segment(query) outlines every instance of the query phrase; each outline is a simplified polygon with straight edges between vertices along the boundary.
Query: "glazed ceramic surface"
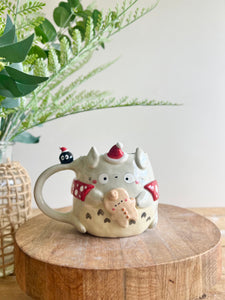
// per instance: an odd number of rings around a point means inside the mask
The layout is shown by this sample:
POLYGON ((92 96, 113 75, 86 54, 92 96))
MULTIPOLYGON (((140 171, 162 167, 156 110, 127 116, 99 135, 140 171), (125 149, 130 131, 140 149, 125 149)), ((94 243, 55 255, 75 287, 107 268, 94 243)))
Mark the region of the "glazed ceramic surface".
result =
POLYGON ((75 226, 77 230, 83 233, 87 232, 93 235, 104 237, 124 237, 138 234, 156 225, 158 216, 158 186, 147 154, 138 147, 135 152, 130 154, 123 152, 121 143, 117 143, 106 153, 100 155, 94 146, 92 147, 88 154, 77 159, 71 162, 71 158, 72 154, 64 147, 61 148, 62 152, 60 156, 60 164, 50 167, 41 174, 36 183, 34 191, 35 199, 40 209, 47 215, 59 221, 69 223, 75 226), (75 173, 75 177, 72 183, 71 192, 73 196, 73 207, 71 211, 67 213, 58 212, 50 208, 45 201, 42 194, 43 185, 48 178, 55 173, 64 170, 73 170, 75 173))

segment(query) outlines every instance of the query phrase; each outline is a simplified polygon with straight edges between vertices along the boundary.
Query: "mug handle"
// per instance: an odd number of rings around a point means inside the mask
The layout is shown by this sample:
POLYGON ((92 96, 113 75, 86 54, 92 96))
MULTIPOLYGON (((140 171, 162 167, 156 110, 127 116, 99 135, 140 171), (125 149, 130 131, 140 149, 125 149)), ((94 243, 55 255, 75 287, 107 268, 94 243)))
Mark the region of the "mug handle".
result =
POLYGON ((38 178, 35 185, 34 190, 34 197, 37 204, 41 211, 49 217, 61 222, 68 223, 75 226, 80 232, 85 233, 86 231, 85 227, 80 223, 77 217, 73 214, 73 210, 70 211, 65 213, 57 211, 48 206, 48 205, 45 201, 43 195, 43 187, 47 179, 54 174, 61 171, 66 170, 71 170, 75 172, 72 163, 68 164, 58 164, 51 167, 45 170, 38 178))

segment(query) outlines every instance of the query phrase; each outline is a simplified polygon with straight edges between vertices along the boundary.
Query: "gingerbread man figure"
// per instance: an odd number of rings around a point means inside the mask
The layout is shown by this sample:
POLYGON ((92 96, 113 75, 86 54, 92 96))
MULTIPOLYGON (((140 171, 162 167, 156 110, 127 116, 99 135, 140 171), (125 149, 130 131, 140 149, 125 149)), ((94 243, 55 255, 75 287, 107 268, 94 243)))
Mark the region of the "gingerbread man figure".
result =
POLYGON ((137 211, 135 206, 136 202, 134 198, 130 198, 128 194, 125 189, 121 188, 116 188, 118 189, 113 189, 107 193, 106 194, 104 198, 104 204, 105 208, 111 215, 112 220, 113 220, 117 221, 120 226, 126 228, 129 224, 129 220, 136 220, 138 216, 137 211))

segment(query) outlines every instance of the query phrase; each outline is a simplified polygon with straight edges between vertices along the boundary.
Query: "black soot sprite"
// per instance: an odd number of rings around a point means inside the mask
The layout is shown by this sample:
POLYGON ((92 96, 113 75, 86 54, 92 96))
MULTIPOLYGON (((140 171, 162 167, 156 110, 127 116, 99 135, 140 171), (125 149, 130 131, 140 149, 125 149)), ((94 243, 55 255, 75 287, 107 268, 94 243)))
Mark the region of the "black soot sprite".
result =
POLYGON ((69 152, 67 148, 63 147, 60 148, 62 152, 59 157, 59 159, 62 165, 63 164, 67 164, 72 162, 73 160, 73 156, 71 152, 69 152))

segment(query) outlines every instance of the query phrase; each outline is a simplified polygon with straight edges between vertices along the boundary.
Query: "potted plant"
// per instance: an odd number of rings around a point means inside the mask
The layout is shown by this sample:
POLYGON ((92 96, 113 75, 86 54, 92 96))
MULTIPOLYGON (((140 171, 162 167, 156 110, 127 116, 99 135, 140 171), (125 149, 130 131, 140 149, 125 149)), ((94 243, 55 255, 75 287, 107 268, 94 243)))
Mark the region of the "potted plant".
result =
POLYGON ((48 19, 36 15, 45 4, 39 1, 30 1, 20 5, 18 0, 16 5, 6 0, 3 0, 0 5, 0 13, 8 12, 13 20, 7 17, 5 29, 3 16, 1 20, 2 36, 0 36, 0 47, 1 67, 0 78, 8 75, 8 80, 4 86, 1 79, 0 88, 0 116, 1 120, 0 127, 0 141, 34 143, 38 142, 40 138, 31 136, 28 130, 34 127, 65 116, 91 110, 114 107, 141 105, 158 105, 169 104, 161 101, 132 99, 126 96, 120 99, 108 95, 108 91, 86 90, 76 91, 86 81, 111 65, 115 60, 96 68, 87 74, 77 75, 77 71, 89 62, 94 52, 98 49, 103 48, 111 37, 148 13, 157 5, 158 1, 149 8, 134 8, 139 0, 126 1, 105 13, 90 6, 84 8, 79 0, 68 0, 68 2, 60 2, 53 12, 54 26, 48 19), (26 49, 19 51, 25 55, 15 59, 16 47, 19 43, 25 45, 26 49), (71 83, 67 84, 68 77, 72 75, 73 79, 71 83), (15 42, 16 38, 20 42, 15 42))
MULTIPOLYGON (((5 164, 10 157, 9 150, 15 142, 32 143, 39 143, 39 138, 30 134, 29 129, 65 116, 91 110, 106 108, 141 105, 166 105, 171 103, 145 99, 141 100, 124 97, 118 100, 106 91, 80 89, 81 85, 89 79, 101 72, 111 65, 115 60, 100 66, 85 74, 80 75, 82 67, 90 61, 94 52, 99 49, 103 49, 110 38, 154 9, 158 3, 158 0, 149 8, 141 8, 137 7, 139 0, 125 1, 106 12, 97 9, 92 5, 85 7, 80 0, 61 1, 53 11, 54 25, 41 13, 44 3, 40 1, 16 1, 2 0, 0 4, 0 162, 4 173, 6 168, 10 169, 13 165, 5 164), (67 81, 71 75, 73 81, 67 81)), ((0 229, 5 227, 6 221, 15 229, 19 226, 19 222, 12 221, 11 216, 20 205, 10 206, 3 195, 7 195, 6 187, 15 184, 15 179, 8 179, 8 184, 3 179, 0 184, 0 204, 6 202, 6 208, 2 210, 0 216, 1 223, 0 229)), ((30 200, 26 200, 21 207, 25 216, 22 221, 26 220, 29 214, 28 204, 30 200)), ((9 244, 8 258, 12 259, 12 239, 9 244)), ((3 268, 1 275, 5 275, 11 272, 12 268, 8 271, 3 268)), ((8 249, 4 245, 0 245, 2 249, 8 249)), ((17 199, 13 198, 12 202, 17 203, 17 199)), ((5 235, 0 231, 1 236, 5 235)), ((6 199, 11 199, 8 195, 6 199)))

